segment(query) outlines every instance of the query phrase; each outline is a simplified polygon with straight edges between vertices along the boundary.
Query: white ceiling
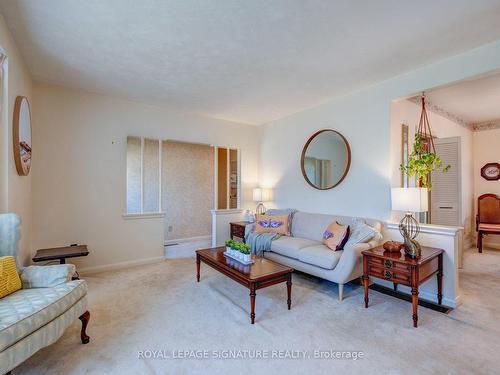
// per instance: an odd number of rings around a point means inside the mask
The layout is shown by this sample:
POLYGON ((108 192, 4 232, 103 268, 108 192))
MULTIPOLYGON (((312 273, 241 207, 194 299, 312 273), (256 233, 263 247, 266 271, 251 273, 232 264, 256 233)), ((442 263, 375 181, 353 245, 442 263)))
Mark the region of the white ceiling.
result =
POLYGON ((500 74, 474 79, 472 79, 457 83, 450 86, 430 91, 426 93, 426 97, 429 102, 462 119, 467 123, 473 124, 500 119, 500 74))
POLYGON ((321 103, 332 97, 394 76, 500 38, 500 0, 431 0, 411 1, 389 0, 328 1, 322 0, 62 0, 18 0, 1 2, 0 7, 34 78, 40 81, 167 106, 179 110, 246 123, 261 124, 321 103))

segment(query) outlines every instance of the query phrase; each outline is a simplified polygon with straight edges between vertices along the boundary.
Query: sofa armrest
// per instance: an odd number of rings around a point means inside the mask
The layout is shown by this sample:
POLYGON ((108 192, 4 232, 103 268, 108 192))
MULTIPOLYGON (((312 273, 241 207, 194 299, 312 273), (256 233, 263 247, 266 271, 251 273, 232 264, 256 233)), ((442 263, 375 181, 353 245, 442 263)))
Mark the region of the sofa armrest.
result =
POLYGON ((372 246, 368 243, 358 243, 351 246, 346 246, 340 259, 339 262, 335 268, 336 278, 339 283, 345 283, 350 281, 356 278, 361 276, 362 272, 362 251, 370 249, 372 246))
POLYGON ((53 287, 55 286, 71 280, 75 272, 75 266, 71 264, 60 264, 62 265, 40 266, 29 266, 23 269, 21 276, 21 280, 23 285, 23 289, 38 288, 53 287))

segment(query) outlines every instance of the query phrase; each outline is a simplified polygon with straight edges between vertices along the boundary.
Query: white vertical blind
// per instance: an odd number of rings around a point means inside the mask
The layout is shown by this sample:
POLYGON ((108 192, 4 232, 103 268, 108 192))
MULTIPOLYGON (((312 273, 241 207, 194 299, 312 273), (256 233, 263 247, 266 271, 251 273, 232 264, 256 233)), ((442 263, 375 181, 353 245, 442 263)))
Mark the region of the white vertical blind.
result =
POLYGON ((433 171, 431 175, 432 188, 431 191, 431 223, 441 225, 457 226, 461 225, 460 221, 461 209, 460 153, 460 138, 456 137, 452 138, 438 139, 435 142, 436 152, 443 162, 443 166, 450 165, 450 169, 444 173, 440 171, 433 171))

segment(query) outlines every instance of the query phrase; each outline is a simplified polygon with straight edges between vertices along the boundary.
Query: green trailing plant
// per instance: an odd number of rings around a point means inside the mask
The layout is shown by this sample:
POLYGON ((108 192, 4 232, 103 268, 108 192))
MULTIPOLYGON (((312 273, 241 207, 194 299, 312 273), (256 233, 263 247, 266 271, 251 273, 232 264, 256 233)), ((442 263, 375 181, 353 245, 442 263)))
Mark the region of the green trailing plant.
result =
POLYGON ((231 240, 226 240, 224 244, 234 250, 236 250, 244 254, 250 254, 251 247, 249 245, 242 242, 231 240))
POLYGON ((409 154, 407 165, 401 164, 400 169, 410 177, 416 176, 421 187, 431 189, 432 185, 428 178, 429 175, 432 171, 439 170, 446 172, 452 167, 449 165, 443 167, 440 157, 432 151, 426 149, 423 137, 417 133, 414 140, 413 149, 410 155, 409 154))

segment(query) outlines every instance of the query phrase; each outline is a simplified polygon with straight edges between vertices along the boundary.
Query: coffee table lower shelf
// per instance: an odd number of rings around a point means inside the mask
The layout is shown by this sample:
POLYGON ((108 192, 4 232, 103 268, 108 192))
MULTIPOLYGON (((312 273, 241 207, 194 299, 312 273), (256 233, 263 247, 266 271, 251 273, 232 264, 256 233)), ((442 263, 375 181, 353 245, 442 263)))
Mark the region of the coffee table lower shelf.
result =
POLYGON ((287 286, 287 299, 288 311, 291 307, 292 275, 293 269, 261 257, 253 256, 254 263, 245 267, 245 271, 243 272, 234 268, 228 261, 224 255, 225 247, 217 247, 219 248, 204 249, 196 251, 196 260, 197 282, 200 282, 200 271, 201 261, 218 271, 222 274, 232 279, 250 290, 250 314, 251 324, 255 323, 255 309, 256 291, 260 289, 280 283, 285 282, 287 286))

